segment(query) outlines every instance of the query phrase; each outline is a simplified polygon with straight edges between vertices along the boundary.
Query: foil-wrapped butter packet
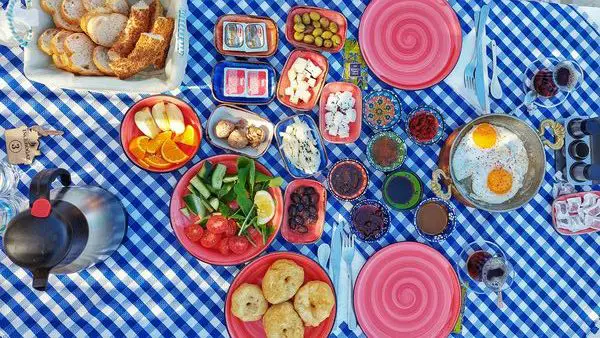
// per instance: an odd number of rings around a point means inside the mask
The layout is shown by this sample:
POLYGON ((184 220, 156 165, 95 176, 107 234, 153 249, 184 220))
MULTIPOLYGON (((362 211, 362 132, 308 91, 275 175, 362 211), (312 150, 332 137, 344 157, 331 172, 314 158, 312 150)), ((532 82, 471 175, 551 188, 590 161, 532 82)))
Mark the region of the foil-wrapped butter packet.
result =
POLYGON ((264 23, 259 23, 257 24, 248 24, 246 27, 246 44, 248 48, 252 50, 256 50, 263 49, 266 44, 266 27, 264 23))
POLYGON ((244 28, 243 24, 230 22, 224 23, 223 35, 224 33, 223 39, 224 47, 229 48, 233 50, 243 49, 244 41, 244 28))
POLYGON ((223 22, 223 49, 227 51, 256 52, 268 51, 268 46, 266 42, 267 34, 266 32, 267 28, 264 23, 252 23, 230 22, 223 22))

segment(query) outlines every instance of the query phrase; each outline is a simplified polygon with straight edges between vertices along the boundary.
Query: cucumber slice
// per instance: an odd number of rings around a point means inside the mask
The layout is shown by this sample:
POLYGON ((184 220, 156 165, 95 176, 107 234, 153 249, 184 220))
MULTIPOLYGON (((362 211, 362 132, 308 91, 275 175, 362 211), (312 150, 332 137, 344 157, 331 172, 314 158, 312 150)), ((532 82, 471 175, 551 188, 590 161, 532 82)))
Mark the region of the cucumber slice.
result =
POLYGON ((202 200, 201 200, 199 208, 199 212, 196 214, 201 218, 203 218, 208 216, 209 214, 208 210, 202 202, 204 201, 202 200))
POLYGON ((184 207, 180 209, 180 212, 187 218, 191 217, 190 216, 190 213, 187 207, 184 207))
POLYGON ((234 183, 224 183, 221 189, 218 191, 217 196, 219 199, 228 194, 232 189, 234 185, 234 183))
POLYGON ((219 204, 219 199, 215 197, 214 197, 208 201, 211 207, 215 210, 218 210, 219 204))
POLYGON ((208 181, 212 172, 213 168, 213 164, 208 161, 205 161, 197 175, 198 177, 204 181, 208 181))
POLYGON ((202 216, 203 217, 208 215, 209 214, 213 213, 215 211, 212 207, 206 200, 202 199, 201 198, 201 203, 203 207, 204 208, 205 208, 206 215, 202 216))
POLYGON ((217 165, 213 171, 211 178, 211 184, 213 188, 217 189, 221 189, 223 183, 223 179, 225 176, 227 168, 225 165, 221 164, 217 164, 217 165))
POLYGON ((189 194, 185 196, 184 195, 183 200, 184 202, 189 211, 197 215, 199 215, 201 210, 202 199, 198 196, 193 194, 189 194))
POLYGON ((225 176, 223 179, 223 183, 233 183, 237 181, 238 180, 238 176, 236 175, 231 175, 229 176, 225 176))
POLYGON ((209 198, 211 194, 207 187, 197 175, 190 180, 190 183, 195 189, 203 198, 207 199, 209 198))

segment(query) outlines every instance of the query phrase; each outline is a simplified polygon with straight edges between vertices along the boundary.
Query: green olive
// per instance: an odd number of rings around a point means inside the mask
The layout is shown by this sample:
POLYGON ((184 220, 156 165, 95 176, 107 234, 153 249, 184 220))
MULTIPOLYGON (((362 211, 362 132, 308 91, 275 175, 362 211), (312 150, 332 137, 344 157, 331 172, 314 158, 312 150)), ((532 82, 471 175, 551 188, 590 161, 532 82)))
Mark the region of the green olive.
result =
POLYGON ((300 15, 296 14, 294 17, 294 22, 295 24, 302 23, 302 17, 300 15))
POLYGON ((319 21, 313 21, 312 24, 315 28, 321 28, 321 25, 319 21))
POLYGON ((330 40, 324 40, 323 43, 323 47, 327 48, 331 48, 333 45, 332 41, 330 40))
POLYGON ((315 28, 312 33, 313 36, 316 37, 321 36, 321 35, 323 32, 324 31, 320 28, 315 28))
POLYGON ((331 39, 331 38, 333 35, 333 33, 329 31, 326 31, 321 34, 321 37, 323 37, 323 39, 328 40, 326 39, 331 39))
POLYGON ((316 12, 310 12, 309 16, 310 16, 311 19, 316 21, 320 19, 322 17, 316 12))
POLYGON ((328 27, 330 23, 329 19, 325 18, 326 17, 321 17, 321 19, 319 21, 322 27, 328 27))
POLYGON ((303 39, 303 42, 310 44, 314 43, 314 36, 310 35, 305 35, 303 39))
POLYGON ((294 31, 297 32, 304 32, 304 31, 306 28, 306 26, 301 23, 299 23, 294 25, 294 31))
POLYGON ((336 34, 332 38, 331 36, 331 40, 336 47, 340 45, 341 41, 341 36, 340 36, 336 34))
POLYGON ((337 33, 338 31, 338 27, 336 23, 335 22, 331 22, 329 25, 329 30, 333 33, 337 33))
POLYGON ((314 42, 317 47, 321 47, 323 45, 323 41, 324 42, 322 37, 316 37, 314 42))
POLYGON ((304 31, 305 34, 312 34, 312 32, 313 32, 315 28, 311 25, 309 25, 309 27, 308 25, 304 31))
POLYGON ((304 33, 300 32, 295 32, 294 35, 294 39, 297 41, 303 41, 303 39, 305 35, 304 33))
POLYGON ((309 14, 308 13, 304 13, 302 16, 302 24, 303 22, 306 26, 307 25, 311 23, 311 19, 309 14))

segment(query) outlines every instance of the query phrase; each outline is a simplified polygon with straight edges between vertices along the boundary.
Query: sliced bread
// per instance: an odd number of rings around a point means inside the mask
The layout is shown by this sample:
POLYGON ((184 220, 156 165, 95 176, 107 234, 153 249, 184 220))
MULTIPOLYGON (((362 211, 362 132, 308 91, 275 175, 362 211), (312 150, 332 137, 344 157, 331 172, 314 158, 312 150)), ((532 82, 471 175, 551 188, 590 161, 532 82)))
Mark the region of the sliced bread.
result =
POLYGON ((64 41, 65 41, 67 37, 74 33, 70 31, 61 30, 51 39, 50 45, 50 49, 53 55, 54 54, 58 54, 58 55, 66 53, 64 45, 64 41))
POLYGON ((79 25, 81 18, 87 11, 83 5, 82 0, 62 0, 61 7, 61 12, 62 16, 66 21, 70 23, 79 25))
POLYGON ((87 32, 89 36, 96 44, 111 48, 125 27, 128 19, 126 16, 119 13, 112 13, 110 14, 98 15, 93 17, 88 20, 86 32, 87 32))
POLYGON ((53 20, 57 28, 59 28, 67 30, 74 32, 82 32, 82 30, 79 24, 79 23, 74 24, 67 21, 62 15, 61 11, 59 10, 52 15, 53 20))
POLYGON ((89 19, 90 19, 96 16, 104 14, 110 14, 114 12, 110 9, 106 7, 100 7, 95 9, 94 9, 87 12, 83 15, 80 21, 80 27, 87 35, 87 26, 89 19))
POLYGON ((160 54, 156 61, 154 62, 154 66, 159 69, 161 69, 165 67, 166 60, 170 46, 172 36, 174 29, 174 19, 169 17, 159 17, 154 23, 151 32, 155 34, 161 35, 163 38, 163 42, 159 49, 160 50, 160 54))
POLYGON ((115 12, 120 13, 126 15, 128 15, 130 10, 129 5, 127 0, 106 0, 106 6, 110 8, 115 12))
POLYGON ((127 57, 135 47, 138 40, 141 34, 150 30, 150 10, 148 5, 143 1, 139 1, 131 7, 131 9, 125 29, 121 32, 118 38, 109 51, 109 58, 113 61, 119 58, 127 57))
POLYGON ((96 46, 93 51, 93 56, 92 58, 94 63, 99 70, 106 75, 113 76, 115 75, 114 71, 110 68, 108 56, 108 48, 101 46, 96 46))
POLYGON ((153 0, 149 3, 150 13, 150 18, 151 26, 155 23, 158 18, 164 16, 164 8, 160 0, 153 0))
POLYGON ((57 54, 53 54, 52 57, 53 62, 55 66, 59 69, 65 70, 69 70, 69 65, 65 63, 65 60, 61 55, 57 54))
POLYGON ((106 5, 106 0, 82 0, 83 5, 87 11, 91 11, 95 9, 105 7, 106 5))
POLYGON ((45 53, 49 55, 52 55, 53 53, 51 49, 51 43, 52 39, 55 35, 59 33, 59 29, 49 28, 51 29, 47 29, 39 36, 38 41, 38 47, 45 53))
POLYGON ((46 12, 51 15, 55 13, 60 11, 61 1, 63 0, 41 0, 40 3, 41 8, 46 12))
POLYGON ((160 47, 164 43, 164 39, 160 34, 142 33, 136 44, 134 49, 128 57, 119 59, 110 63, 111 68, 120 79, 126 79, 138 73, 153 64, 160 55, 160 47))
POLYGON ((82 75, 103 75, 93 62, 93 51, 96 46, 92 40, 84 33, 76 33, 70 35, 65 39, 64 44, 70 63, 70 69, 75 72, 82 75))

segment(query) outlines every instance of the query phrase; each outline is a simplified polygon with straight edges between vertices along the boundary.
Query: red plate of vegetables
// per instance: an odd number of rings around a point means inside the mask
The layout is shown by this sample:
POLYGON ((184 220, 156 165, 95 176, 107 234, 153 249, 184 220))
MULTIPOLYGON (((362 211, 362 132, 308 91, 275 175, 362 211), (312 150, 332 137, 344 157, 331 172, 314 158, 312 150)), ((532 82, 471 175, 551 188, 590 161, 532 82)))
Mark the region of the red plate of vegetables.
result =
POLYGON ((202 161, 187 171, 175 187, 170 204, 170 214, 171 224, 177 238, 187 251, 200 260, 209 264, 226 266, 243 264, 259 255, 270 245, 278 233, 283 217, 283 199, 280 187, 283 181, 280 177, 275 177, 261 164, 252 159, 238 155, 228 154, 215 156, 202 161))

